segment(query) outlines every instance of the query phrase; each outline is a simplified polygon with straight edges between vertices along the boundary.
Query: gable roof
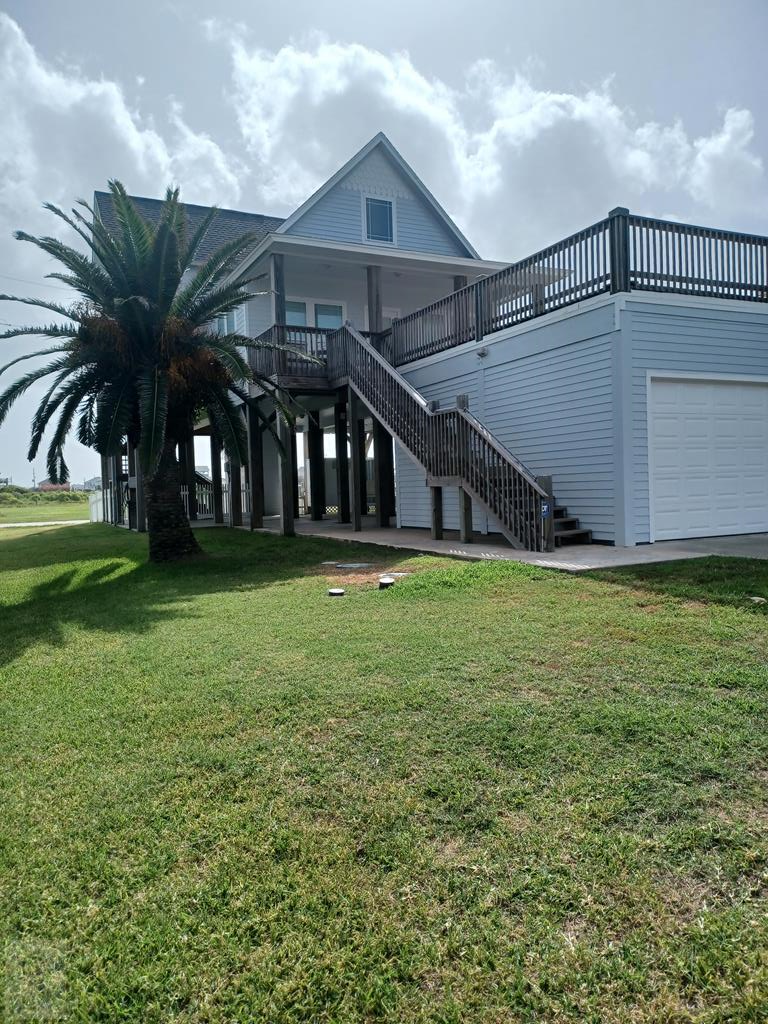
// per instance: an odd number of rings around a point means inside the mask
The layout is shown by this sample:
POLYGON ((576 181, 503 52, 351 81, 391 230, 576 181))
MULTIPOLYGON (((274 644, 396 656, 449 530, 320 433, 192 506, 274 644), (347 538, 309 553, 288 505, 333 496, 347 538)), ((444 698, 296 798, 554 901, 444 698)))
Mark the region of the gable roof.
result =
POLYGON ((295 211, 276 230, 276 234, 283 234, 287 232, 336 185, 345 178, 374 150, 380 147, 389 157, 452 235, 471 258, 480 259, 479 255, 453 221, 383 132, 379 132, 295 211))
MULTIPOLYGON (((256 234, 254 245, 258 245, 265 237, 275 231, 283 223, 283 219, 269 215, 253 214, 221 208, 201 241, 196 254, 196 261, 205 261, 223 245, 249 232, 256 234)), ((94 195, 96 209, 102 221, 109 231, 116 232, 118 227, 111 193, 96 191, 94 195)), ((158 224, 163 202, 157 199, 130 196, 141 216, 153 224, 158 224)), ((199 224, 210 211, 210 207, 193 204, 181 204, 187 215, 190 235, 194 232, 199 224)))

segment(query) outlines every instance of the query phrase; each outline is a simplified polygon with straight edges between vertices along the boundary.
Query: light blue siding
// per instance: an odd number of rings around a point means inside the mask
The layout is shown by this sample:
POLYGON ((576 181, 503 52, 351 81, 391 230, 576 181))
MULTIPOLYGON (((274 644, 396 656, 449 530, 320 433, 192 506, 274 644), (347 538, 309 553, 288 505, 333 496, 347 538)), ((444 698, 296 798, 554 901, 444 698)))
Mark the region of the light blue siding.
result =
POLYGON ((346 176, 337 183, 288 229, 287 234, 374 246, 380 244, 382 248, 431 253, 439 255, 467 257, 471 254, 408 178, 383 152, 374 151, 346 176), (394 204, 395 245, 366 240, 363 221, 364 198, 368 195, 390 201, 394 204))
MULTIPOLYGON (((486 339, 487 357, 479 360, 476 347, 464 348, 445 358, 405 369, 405 375, 428 398, 453 399, 462 392, 470 395, 470 408, 535 475, 552 475, 556 500, 566 505, 599 540, 612 541, 615 535, 615 490, 616 462, 613 397, 613 364, 614 318, 612 301, 605 306, 496 339, 486 339)), ((422 473, 398 459, 398 486, 400 490, 400 518, 403 526, 429 526, 430 516, 428 494, 422 473)), ((457 504, 452 496, 446 526, 454 527, 457 504)), ((497 528, 491 520, 487 528, 494 532, 497 528)), ((485 529, 481 516, 477 528, 485 529)))
POLYGON ((656 371, 665 372, 768 376, 768 316, 745 303, 741 308, 696 306, 681 300, 680 305, 633 301, 628 306, 628 318, 624 344, 631 346, 632 357, 627 369, 631 374, 631 452, 632 521, 635 543, 647 542, 650 538, 647 402, 647 375, 656 371))
MULTIPOLYGON (((403 448, 396 444, 396 476, 399 525, 429 528, 431 523, 430 494, 424 473, 403 448)), ((428 400, 438 400, 442 408, 454 407, 457 394, 469 395, 470 408, 477 410, 480 403, 481 376, 478 370, 464 373, 456 372, 447 363, 432 373, 420 371, 408 376, 411 381, 428 400)), ((443 499, 444 528, 454 530, 459 529, 459 511, 458 488, 445 488, 443 499)), ((487 518, 481 509, 473 507, 473 528, 480 532, 487 532, 487 518)))
POLYGON ((237 328, 253 338, 257 337, 271 326, 273 321, 271 295, 259 295, 249 300, 245 308, 245 321, 242 327, 237 328))
POLYGON ((557 504, 567 505, 571 514, 579 516, 582 525, 593 530, 595 540, 614 541, 615 463, 613 428, 611 335, 602 336, 531 355, 485 371, 485 424, 535 475, 551 475, 557 504))
POLYGON ((396 205, 397 239, 397 248, 405 250, 434 253, 444 255, 466 257, 468 254, 465 249, 423 200, 399 198, 396 205))
POLYGON ((324 196, 289 229, 288 234, 344 242, 362 244, 362 210, 360 193, 337 186, 324 196))

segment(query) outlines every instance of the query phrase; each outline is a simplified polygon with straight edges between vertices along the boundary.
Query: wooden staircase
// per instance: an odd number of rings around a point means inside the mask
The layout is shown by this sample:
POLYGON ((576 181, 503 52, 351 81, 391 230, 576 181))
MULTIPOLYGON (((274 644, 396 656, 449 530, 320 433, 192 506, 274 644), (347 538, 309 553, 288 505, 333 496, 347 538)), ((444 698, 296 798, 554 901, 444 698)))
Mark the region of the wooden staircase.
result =
POLYGON ((592 530, 581 527, 579 517, 569 515, 567 507, 555 505, 554 510, 553 530, 555 547, 560 547, 565 545, 584 544, 592 542, 592 530))
MULTIPOLYGON (((327 374, 333 387, 347 386, 362 399, 379 422, 405 447, 424 470, 430 487, 458 486, 466 496, 480 504, 496 522, 507 540, 516 548, 535 551, 552 551, 555 545, 554 504, 547 478, 537 478, 496 439, 492 433, 465 408, 436 409, 366 340, 350 324, 327 336, 327 374)), ((561 534, 561 541, 573 536, 573 531, 565 529, 561 534)))

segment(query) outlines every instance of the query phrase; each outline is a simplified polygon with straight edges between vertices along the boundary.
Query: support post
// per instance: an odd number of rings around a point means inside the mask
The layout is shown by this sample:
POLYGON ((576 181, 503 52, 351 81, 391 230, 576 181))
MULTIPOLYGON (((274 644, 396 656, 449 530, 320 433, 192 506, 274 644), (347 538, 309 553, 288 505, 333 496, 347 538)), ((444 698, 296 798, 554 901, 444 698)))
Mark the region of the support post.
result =
POLYGON ((537 482, 545 491, 547 496, 546 499, 542 499, 541 513, 542 517, 542 531, 545 551, 554 551, 555 547, 554 536, 554 510, 553 481, 551 476, 537 476, 537 482))
POLYGON ((378 527, 388 527, 390 523, 390 518, 393 513, 394 497, 394 473, 392 439, 388 431, 374 417, 373 426, 375 499, 376 503, 376 519, 378 527))
POLYGON ((264 506, 263 451, 262 440, 259 418, 255 409, 249 405, 246 411, 246 418, 248 442, 250 506, 251 507, 250 530, 263 528, 264 506))
POLYGON ((215 524, 223 524, 224 520, 222 485, 221 450, 221 445, 213 430, 210 437, 212 491, 213 497, 213 515, 215 524))
POLYGON ((146 511, 145 488, 143 474, 138 455, 138 450, 134 448, 133 450, 135 481, 136 479, 135 498, 136 522, 136 530, 141 533, 146 532, 147 527, 146 520, 146 511))
POLYGON ((459 490, 459 508, 460 530, 460 541, 463 543, 471 543, 473 539, 472 516, 472 505, 471 498, 468 492, 462 486, 459 490))
POLYGON ((484 334, 483 330, 484 314, 484 281, 481 279, 475 282, 474 289, 474 301, 475 339, 478 343, 482 341, 484 334))
POLYGON ((531 296, 533 311, 534 316, 542 315, 545 311, 545 285, 540 282, 534 282, 531 288, 531 296))
POLYGON ((120 523, 121 512, 120 503, 121 491, 119 473, 122 460, 122 455, 115 455, 110 457, 111 463, 112 499, 112 524, 116 526, 120 523))
POLYGON ((195 434, 190 433, 185 440, 179 446, 179 455, 181 462, 181 479, 186 485, 186 505, 188 517, 190 522, 198 518, 198 488, 195 470, 195 434))
POLYGON ((230 460, 230 524, 233 528, 242 526, 242 484, 241 463, 230 460))
POLYGON ((350 523, 350 490, 347 421, 347 405, 343 399, 334 404, 334 421, 336 460, 336 471, 338 510, 338 523, 350 523))
POLYGON ((438 540, 443 539, 443 489, 439 486, 430 486, 431 510, 431 538, 438 540))
POLYGON ((309 411, 308 416, 307 443, 308 447, 309 478, 311 505, 311 521, 322 521, 325 512, 326 502, 324 444, 323 431, 320 424, 320 411, 309 411))
POLYGON ((367 434, 365 424, 365 420, 364 409, 358 404, 359 416, 357 427, 359 439, 359 485, 358 500, 361 516, 368 516, 368 487, 367 464, 366 450, 367 434))
POLYGON ((608 216, 609 221, 611 293, 630 291, 629 241, 629 209, 621 207, 617 207, 610 211, 608 216))
POLYGON ((368 318, 368 330, 375 335, 379 335, 383 329, 383 316, 381 290, 381 267, 370 265, 366 269, 368 318))
POLYGON ((110 513, 108 505, 109 499, 109 466, 107 458, 102 455, 100 459, 101 469, 102 503, 102 521, 106 523, 110 521, 110 513))
MULTIPOLYGON (((349 492, 351 508, 351 518, 353 530, 357 532, 361 531, 361 506, 360 497, 361 487, 360 470, 365 458, 364 441, 364 432, 361 440, 360 423, 356 396, 352 388, 348 385, 348 402, 351 456, 349 460, 349 492)), ((363 486, 365 481, 363 476, 363 486)))
POLYGON ((278 414, 278 436, 282 446, 280 453, 280 482, 281 486, 280 515, 280 531, 283 536, 295 536, 295 490, 294 483, 296 475, 296 462, 294 428, 293 423, 288 423, 282 415, 278 414))
POLYGON ((284 255, 273 253, 270 258, 271 262, 271 278, 273 294, 273 307, 274 323, 279 324, 285 324, 286 311, 285 306, 284 255))
POLYGON ((454 275, 453 280, 453 291, 455 292, 460 290, 466 287, 468 282, 467 275, 454 275))

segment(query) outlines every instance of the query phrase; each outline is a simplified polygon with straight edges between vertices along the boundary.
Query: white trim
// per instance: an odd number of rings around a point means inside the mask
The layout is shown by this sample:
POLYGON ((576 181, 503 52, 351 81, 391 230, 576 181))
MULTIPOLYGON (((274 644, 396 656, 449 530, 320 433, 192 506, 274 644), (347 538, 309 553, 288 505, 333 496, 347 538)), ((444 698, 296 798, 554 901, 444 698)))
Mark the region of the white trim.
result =
POLYGON ((277 230, 277 234, 283 235, 294 226, 299 219, 321 199, 339 182, 345 177, 375 148, 382 147, 406 178, 423 197, 451 233, 474 259, 480 259, 479 255, 439 203, 392 144, 383 132, 379 132, 295 211, 283 223, 277 230))
POLYGON ((327 251, 333 253, 338 261, 358 265, 362 262, 373 262, 382 266, 400 270, 415 269, 419 271, 452 274, 466 274, 472 281, 510 266, 504 262, 443 255, 412 250, 391 249, 385 245, 379 247, 294 235, 289 236, 272 233, 264 238, 258 247, 235 268, 226 279, 226 283, 238 280, 250 267, 268 254, 291 255, 294 249, 300 257, 312 258, 321 254, 325 259, 327 251))
POLYGON ((305 304, 307 315, 307 327, 317 327, 316 322, 315 305, 328 305, 341 307, 342 311, 342 325, 347 319, 347 304, 344 300, 335 299, 311 297, 300 295, 286 295, 285 302, 300 302, 305 304))
POLYGON ((654 381, 691 381, 754 384, 758 386, 768 386, 768 375, 761 375, 696 371, 646 370, 646 426, 647 446, 649 543, 655 542, 656 538, 654 515, 654 494, 653 490, 654 460, 651 425, 651 388, 654 381))
POLYGON ((388 248, 397 248, 397 201, 395 196, 382 196, 371 193, 363 192, 361 195, 361 217, 362 223, 361 227, 362 241, 363 244, 376 246, 384 246, 388 248), (367 236, 367 201, 370 199, 379 202, 385 202, 390 204, 391 208, 392 238, 390 241, 372 239, 367 236))

